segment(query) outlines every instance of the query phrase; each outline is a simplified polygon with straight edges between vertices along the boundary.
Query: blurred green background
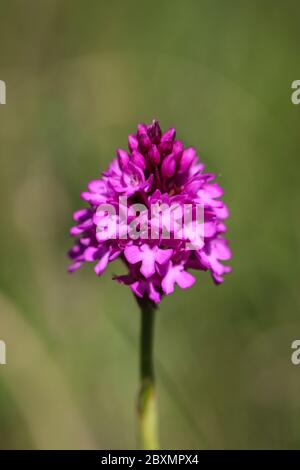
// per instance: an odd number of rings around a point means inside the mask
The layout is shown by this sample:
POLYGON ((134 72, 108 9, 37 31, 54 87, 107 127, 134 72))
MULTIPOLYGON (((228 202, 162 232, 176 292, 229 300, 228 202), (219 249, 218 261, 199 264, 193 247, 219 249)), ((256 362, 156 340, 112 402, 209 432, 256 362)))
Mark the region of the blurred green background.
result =
POLYGON ((111 281, 112 274, 125 272, 117 261, 101 278, 96 278, 90 265, 71 276, 66 273, 72 211, 81 206, 79 194, 89 180, 98 176, 140 121, 159 120, 164 130, 174 125, 186 145, 195 145, 208 170, 216 173, 231 211, 228 234, 233 253, 233 273, 217 288, 206 273, 199 273, 197 283, 190 291, 181 291, 163 300, 157 320, 155 341, 162 448, 300 448, 300 368, 291 364, 291 342, 300 337, 299 236, 300 107, 291 103, 291 82, 300 78, 299 46, 300 42, 300 5, 298 1, 189 1, 0 0, 0 78, 7 84, 7 104, 0 107, 0 207, 1 211, 0 256, 0 337, 7 344, 7 365, 0 366, 0 448, 136 448, 134 409, 138 384, 138 351, 139 313, 131 292, 111 281))

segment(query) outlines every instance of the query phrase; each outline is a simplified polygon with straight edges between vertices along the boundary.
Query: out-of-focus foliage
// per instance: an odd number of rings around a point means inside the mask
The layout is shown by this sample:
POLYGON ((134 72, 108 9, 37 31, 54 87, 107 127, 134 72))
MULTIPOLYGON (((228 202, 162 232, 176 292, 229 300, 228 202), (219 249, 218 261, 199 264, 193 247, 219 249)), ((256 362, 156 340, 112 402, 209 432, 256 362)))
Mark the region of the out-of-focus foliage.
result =
POLYGON ((197 284, 189 291, 179 291, 162 302, 156 329, 156 359, 162 445, 166 448, 300 448, 300 368, 290 364, 291 342, 300 337, 299 250, 299 199, 300 108, 291 104, 291 82, 299 78, 300 2, 180 0, 141 2, 136 1, 62 0, 0 1, 0 78, 7 84, 7 105, 0 105, 0 195, 1 223, 0 242, 0 338, 7 342, 7 365, 0 367, 0 448, 132 448, 136 447, 134 410, 138 379, 138 350, 139 312, 129 290, 111 281, 111 275, 125 270, 117 263, 99 279, 88 266, 72 277, 66 273, 71 214, 80 204, 79 194, 86 182, 104 170, 118 146, 125 146, 127 133, 134 130, 137 122, 159 119, 163 128, 175 126, 185 143, 196 146, 208 170, 216 173, 225 191, 225 199, 231 210, 228 235, 233 252, 233 273, 217 288, 208 276, 200 273, 197 284))

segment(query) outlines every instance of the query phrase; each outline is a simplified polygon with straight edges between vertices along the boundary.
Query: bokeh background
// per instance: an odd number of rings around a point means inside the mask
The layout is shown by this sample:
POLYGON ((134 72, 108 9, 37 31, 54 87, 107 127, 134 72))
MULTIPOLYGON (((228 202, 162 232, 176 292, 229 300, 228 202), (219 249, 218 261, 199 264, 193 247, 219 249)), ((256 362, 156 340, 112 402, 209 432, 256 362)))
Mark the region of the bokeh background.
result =
POLYGON ((7 365, 0 367, 0 448, 136 448, 134 409, 138 384, 138 355, 139 311, 129 290, 112 282, 111 275, 125 271, 117 262, 99 279, 89 265, 71 277, 66 272, 72 211, 81 205, 79 194, 89 180, 99 175, 139 122, 158 118, 164 130, 174 125, 187 145, 195 145, 208 170, 216 173, 231 211, 228 235, 233 252, 233 272, 222 286, 215 287, 207 273, 198 274, 198 282, 190 291, 180 291, 163 301, 157 319, 155 344, 162 448, 300 448, 300 368, 291 364, 291 342, 300 337, 299 236, 300 107, 291 103, 291 82, 300 78, 299 47, 299 1, 186 0, 118 1, 74 0, 0 0, 0 78, 7 84, 7 105, 0 105, 0 208, 1 212, 0 253, 0 338, 7 344, 7 365))

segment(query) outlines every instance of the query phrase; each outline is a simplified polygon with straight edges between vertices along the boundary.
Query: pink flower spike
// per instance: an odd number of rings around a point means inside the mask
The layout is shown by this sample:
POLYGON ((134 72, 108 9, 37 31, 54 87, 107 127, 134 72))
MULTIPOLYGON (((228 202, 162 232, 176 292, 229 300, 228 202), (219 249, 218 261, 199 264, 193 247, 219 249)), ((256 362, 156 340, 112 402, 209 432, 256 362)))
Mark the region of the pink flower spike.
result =
POLYGON ((70 229, 70 235, 76 238, 73 248, 69 252, 72 263, 68 271, 73 272, 86 263, 95 263, 94 270, 98 276, 102 274, 108 265, 116 259, 121 259, 128 269, 128 274, 114 277, 117 281, 130 287, 136 296, 159 303, 164 295, 168 295, 174 291, 175 283, 184 290, 194 285, 195 279, 187 270, 194 269, 202 271, 209 271, 215 283, 221 283, 231 269, 226 263, 232 256, 225 237, 227 228, 224 222, 229 214, 228 210, 222 199, 223 189, 216 183, 214 174, 205 172, 205 168, 193 147, 184 148, 182 141, 175 138, 176 134, 175 128, 171 128, 163 133, 157 120, 153 120, 149 125, 139 124, 136 131, 128 136, 128 151, 118 148, 117 153, 101 176, 89 182, 87 189, 80 194, 87 206, 73 213, 73 218, 76 225, 70 229), (202 208, 200 227, 194 230, 194 220, 185 220, 184 210, 187 205, 192 207, 192 215, 197 213, 198 205, 202 208), (109 206, 112 211, 105 209, 109 206))

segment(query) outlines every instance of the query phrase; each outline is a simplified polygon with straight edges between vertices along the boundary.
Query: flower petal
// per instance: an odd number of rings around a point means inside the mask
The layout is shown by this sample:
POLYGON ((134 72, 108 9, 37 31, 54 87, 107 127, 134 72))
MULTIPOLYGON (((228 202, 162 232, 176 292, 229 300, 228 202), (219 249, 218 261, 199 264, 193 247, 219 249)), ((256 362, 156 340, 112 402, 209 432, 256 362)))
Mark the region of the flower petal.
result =
POLYGON ((171 249, 165 249, 167 250, 159 249, 159 247, 156 253, 155 258, 155 259, 159 264, 163 264, 169 261, 173 254, 173 250, 171 249))
POLYGON ((109 260, 110 251, 108 250, 102 257, 95 267, 94 268, 95 273, 99 276, 101 275, 106 268, 109 260))
POLYGON ((124 251, 125 258, 126 258, 129 263, 134 264, 140 261, 141 261, 142 257, 139 247, 133 245, 131 246, 127 246, 124 251))
POLYGON ((187 272, 183 270, 179 272, 178 272, 176 276, 176 282, 179 286, 180 288, 185 289, 192 287, 196 280, 196 279, 194 276, 187 272))

